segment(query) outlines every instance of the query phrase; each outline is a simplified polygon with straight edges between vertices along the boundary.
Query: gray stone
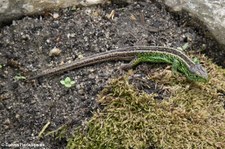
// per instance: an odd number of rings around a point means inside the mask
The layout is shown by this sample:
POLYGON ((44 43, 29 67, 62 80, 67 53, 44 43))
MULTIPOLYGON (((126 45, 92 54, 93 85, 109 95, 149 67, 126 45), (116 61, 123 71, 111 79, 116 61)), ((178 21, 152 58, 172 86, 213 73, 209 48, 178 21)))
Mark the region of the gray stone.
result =
POLYGON ((63 8, 71 6, 83 5, 84 6, 92 5, 101 3, 106 0, 0 0, 0 25, 4 22, 11 21, 12 19, 16 19, 26 15, 30 15, 43 13, 43 11, 56 9, 59 8, 63 8))
POLYGON ((163 0, 166 5, 170 7, 175 11, 179 11, 183 10, 188 12, 189 14, 195 18, 197 18, 202 22, 203 22, 206 27, 208 28, 215 38, 220 44, 225 45, 225 1, 223 0, 163 0))

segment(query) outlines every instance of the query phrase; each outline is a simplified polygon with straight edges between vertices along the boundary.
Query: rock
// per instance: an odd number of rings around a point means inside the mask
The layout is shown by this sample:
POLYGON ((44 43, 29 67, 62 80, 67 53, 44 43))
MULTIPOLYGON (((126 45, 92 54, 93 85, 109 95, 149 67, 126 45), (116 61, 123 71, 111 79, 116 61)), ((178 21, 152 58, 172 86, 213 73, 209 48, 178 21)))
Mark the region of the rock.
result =
POLYGON ((178 12, 182 10, 187 11, 193 18, 197 18, 199 20, 204 23, 204 24, 209 30, 218 42, 224 46, 225 46, 225 1, 223 0, 163 0, 165 4, 173 9, 173 11, 178 11, 178 12))
POLYGON ((63 8, 71 6, 75 6, 79 5, 86 6, 90 5, 99 4, 104 2, 107 0, 56 0, 58 1, 52 0, 22 0, 18 1, 10 0, 0 0, 0 25, 1 27, 2 23, 10 21, 14 19, 20 18, 20 17, 28 15, 39 14, 44 13, 42 12, 47 11, 59 8, 63 8))

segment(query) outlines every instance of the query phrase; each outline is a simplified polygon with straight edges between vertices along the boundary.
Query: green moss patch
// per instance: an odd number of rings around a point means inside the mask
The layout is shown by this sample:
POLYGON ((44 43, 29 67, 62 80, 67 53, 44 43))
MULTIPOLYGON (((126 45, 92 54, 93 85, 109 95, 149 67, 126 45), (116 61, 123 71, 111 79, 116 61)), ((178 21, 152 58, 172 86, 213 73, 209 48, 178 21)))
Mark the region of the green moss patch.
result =
MULTIPOLYGON (((171 98, 160 101, 154 98, 157 94, 148 94, 138 90, 128 83, 128 77, 123 77, 113 81, 103 90, 98 99, 101 104, 105 105, 104 109, 95 113, 93 117, 83 126, 76 129, 73 137, 69 139, 67 148, 99 148, 97 149, 114 148, 161 148, 165 149, 170 148, 225 148, 225 111, 224 107, 225 101, 225 71, 210 62, 208 62, 206 67, 209 68, 210 80, 208 83, 191 83, 184 80, 174 83, 174 78, 168 79, 168 75, 164 75, 170 83, 165 88, 171 93, 171 98)), ((155 78, 155 81, 160 82, 165 82, 164 78, 160 76, 160 79, 155 78)))

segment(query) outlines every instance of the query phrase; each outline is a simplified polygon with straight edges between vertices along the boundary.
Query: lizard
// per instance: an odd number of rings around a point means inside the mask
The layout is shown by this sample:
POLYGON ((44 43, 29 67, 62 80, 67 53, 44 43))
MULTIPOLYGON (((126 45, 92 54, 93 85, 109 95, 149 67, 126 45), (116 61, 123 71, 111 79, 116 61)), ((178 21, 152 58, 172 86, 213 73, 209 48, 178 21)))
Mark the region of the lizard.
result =
POLYGON ((160 46, 129 46, 127 47, 119 48, 115 50, 112 50, 92 55, 82 59, 78 60, 76 60, 68 64, 65 64, 55 68, 46 69, 39 72, 34 73, 34 75, 32 75, 27 79, 36 79, 42 77, 58 74, 75 69, 91 65, 108 61, 114 61, 118 60, 129 61, 131 62, 122 66, 122 67, 127 69, 136 66, 141 63, 145 62, 158 63, 167 63, 172 65, 172 70, 184 74, 188 80, 200 82, 207 82, 208 78, 208 75, 206 70, 201 64, 197 63, 196 63, 190 58, 182 51, 175 48, 160 46))

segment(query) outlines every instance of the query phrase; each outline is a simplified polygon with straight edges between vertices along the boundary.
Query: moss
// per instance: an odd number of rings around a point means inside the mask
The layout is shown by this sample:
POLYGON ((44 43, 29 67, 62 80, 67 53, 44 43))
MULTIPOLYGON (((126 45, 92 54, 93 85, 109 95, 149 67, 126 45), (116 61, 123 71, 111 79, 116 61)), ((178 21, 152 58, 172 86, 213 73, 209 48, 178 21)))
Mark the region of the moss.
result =
POLYGON ((102 92, 99 96, 98 100, 101 104, 106 105, 104 109, 95 113, 91 120, 86 123, 84 127, 80 127, 76 129, 73 137, 68 140, 67 148, 99 148, 139 148, 161 148, 165 149, 170 148, 225 148, 225 111, 224 107, 225 81, 225 71, 219 67, 213 64, 209 61, 206 61, 206 67, 209 68, 210 80, 207 84, 199 83, 192 83, 187 81, 181 77, 174 82, 175 78, 168 74, 167 70, 156 75, 151 75, 151 79, 154 79, 156 82, 164 84, 164 87, 170 92, 171 98, 160 101, 155 99, 156 94, 149 94, 139 91, 127 82, 129 82, 127 77, 123 77, 112 81, 102 92))

